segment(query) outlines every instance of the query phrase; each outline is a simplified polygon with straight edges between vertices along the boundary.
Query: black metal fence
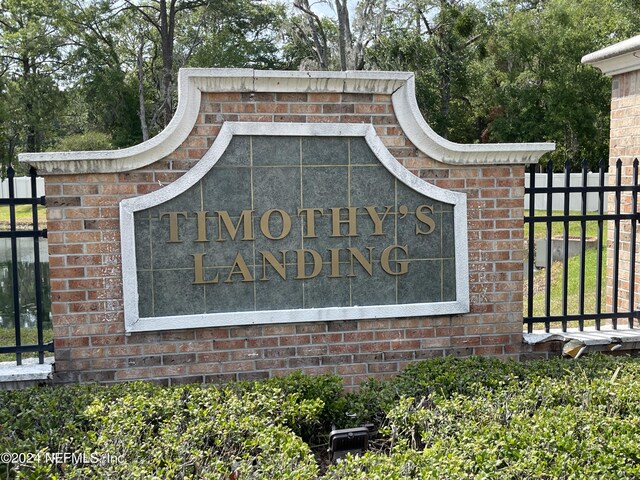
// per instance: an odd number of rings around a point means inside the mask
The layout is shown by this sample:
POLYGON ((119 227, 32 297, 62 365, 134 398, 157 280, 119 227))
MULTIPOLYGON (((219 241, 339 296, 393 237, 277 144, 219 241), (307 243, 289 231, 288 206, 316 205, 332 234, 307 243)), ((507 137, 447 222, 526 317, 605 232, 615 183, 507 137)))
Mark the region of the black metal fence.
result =
POLYGON ((536 324, 543 324, 545 331, 549 331, 552 325, 558 325, 566 332, 570 321, 582 331, 589 320, 599 331, 603 320, 611 320, 611 328, 618 329, 618 319, 627 319, 629 328, 634 328, 634 319, 640 318, 634 297, 637 223, 640 218, 637 211, 638 181, 638 159, 633 164, 630 183, 622 185, 622 162, 618 159, 615 170, 615 182, 605 182, 605 174, 609 168, 604 161, 599 164, 598 185, 587 185, 588 166, 583 161, 581 186, 570 186, 570 164, 565 164, 563 185, 553 185, 553 164, 549 162, 546 173, 548 185, 537 187, 533 165, 529 171, 530 186, 525 189, 525 194, 529 194, 528 216, 525 212, 525 224, 528 228, 527 295, 524 322, 530 334, 536 324), (569 255, 570 225, 578 223, 580 232, 576 239, 579 243, 577 308, 569 313, 569 255), (562 233, 559 238, 562 243, 561 274, 561 303, 559 308, 552 309, 552 251, 553 224, 561 223, 562 233), (590 221, 596 224, 595 291, 585 291, 587 268, 587 225, 590 221), (606 269, 605 233, 608 222, 611 222, 613 237, 607 240, 611 246, 608 250, 612 258, 608 260, 612 266, 612 298, 610 312, 603 303, 603 293, 606 294, 606 287, 603 283, 603 273, 606 269), (539 223, 544 225, 544 248, 547 258, 544 273, 536 270, 535 263, 536 247, 536 227, 539 223), (628 307, 624 309, 619 308, 619 275, 622 262, 628 263, 629 270, 628 307), (598 211, 587 212, 587 196, 590 192, 598 195, 598 211), (563 198, 563 211, 559 213, 552 210, 552 198, 553 194, 561 194, 563 198), (535 210, 536 195, 546 195, 546 212, 542 214, 535 210), (571 193, 581 195, 580 212, 569 210, 571 193), (629 255, 621 255, 622 234, 629 243, 629 255), (587 295, 592 299, 595 294, 595 301, 592 311, 587 311, 585 306, 587 295), (631 206, 629 213, 622 213, 623 192, 629 192, 624 201, 631 206), (543 295, 543 306, 534 310, 535 295, 543 295), (615 204, 605 212, 606 197, 615 204), (544 290, 535 287, 542 283, 540 275, 544 275, 544 290), (622 222, 629 222, 629 229, 621 229, 622 222))
POLYGON ((17 366, 22 364, 22 356, 26 353, 37 352, 39 363, 44 363, 44 352, 53 352, 53 342, 44 343, 44 321, 42 268, 40 257, 40 238, 47 238, 47 229, 39 229, 38 222, 38 205, 45 205, 45 196, 37 197, 37 174, 33 167, 30 171, 31 196, 27 198, 16 198, 14 180, 15 172, 11 165, 7 170, 9 198, 0 198, 0 206, 8 206, 9 214, 8 230, 0 225, 0 239, 9 239, 10 245, 10 281, 13 321, 13 325, 15 333, 15 345, 0 346, 0 354, 15 354, 17 366), (26 281, 20 277, 19 263, 18 250, 18 238, 33 238, 33 278, 26 280, 29 282, 33 281, 37 340, 37 344, 23 344, 22 338, 21 303, 19 284, 26 281), (20 205, 31 205, 31 229, 19 229, 17 220, 16 209, 20 205))

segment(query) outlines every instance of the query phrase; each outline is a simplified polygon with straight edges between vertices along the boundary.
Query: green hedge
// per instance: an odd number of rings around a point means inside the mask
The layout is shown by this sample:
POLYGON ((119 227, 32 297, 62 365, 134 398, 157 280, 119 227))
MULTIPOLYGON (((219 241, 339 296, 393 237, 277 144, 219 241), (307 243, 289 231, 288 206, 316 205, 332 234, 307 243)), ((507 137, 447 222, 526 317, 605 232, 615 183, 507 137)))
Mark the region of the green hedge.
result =
POLYGON ((143 382, 110 386, 85 385, 0 392, 0 452, 29 453, 64 452, 109 455, 120 462, 55 464, 51 462, 0 465, 0 478, 89 478, 336 479, 425 479, 432 478, 507 479, 551 479, 640 478, 640 361, 631 358, 592 356, 575 361, 557 360, 545 362, 516 363, 484 358, 431 360, 415 364, 389 382, 367 381, 356 394, 343 394, 340 378, 332 376, 307 377, 299 373, 258 383, 239 383, 221 387, 195 385, 165 388, 143 382), (374 422, 380 431, 369 452, 326 468, 327 435, 333 424, 341 428, 365 423, 374 422))

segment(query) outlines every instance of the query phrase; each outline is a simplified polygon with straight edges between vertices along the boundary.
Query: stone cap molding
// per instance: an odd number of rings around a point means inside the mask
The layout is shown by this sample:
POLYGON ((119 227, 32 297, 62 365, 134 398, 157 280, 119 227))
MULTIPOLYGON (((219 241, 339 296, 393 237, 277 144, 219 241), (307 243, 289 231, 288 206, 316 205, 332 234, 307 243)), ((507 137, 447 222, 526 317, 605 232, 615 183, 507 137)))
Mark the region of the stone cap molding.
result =
POLYGON ((156 191, 137 197, 126 199, 120 202, 124 307, 126 333, 215 326, 228 326, 275 323, 294 323, 314 321, 345 320, 432 315, 449 315, 469 312, 469 279, 467 233, 467 209, 465 193, 446 190, 421 180, 396 161, 377 135, 373 126, 362 124, 336 124, 257 122, 225 122, 213 144, 201 160, 186 173, 174 182, 156 191), (326 136, 363 137, 380 163, 397 179, 412 189, 435 200, 453 205, 454 213, 456 300, 434 303, 399 304, 284 310, 249 311, 140 318, 138 304, 139 299, 135 242, 134 213, 162 204, 191 188, 218 162, 234 135, 305 136, 326 136))
POLYGON ((591 65, 599 69, 605 74, 609 76, 613 76, 640 69, 640 35, 631 38, 583 56, 581 60, 582 63, 591 65))
POLYGON ((555 149, 554 143, 489 144, 460 144, 448 141, 434 132, 421 115, 415 97, 415 81, 413 73, 404 72, 350 71, 333 72, 289 71, 263 71, 251 69, 210 69, 190 68, 180 70, 178 78, 178 104, 175 114, 168 126, 156 136, 138 145, 118 150, 103 151, 26 153, 19 154, 19 161, 32 165, 42 174, 67 174, 124 172, 142 168, 170 154, 184 142, 192 130, 198 117, 202 92, 269 92, 368 93, 392 95, 393 106, 401 128, 418 149, 434 160, 449 164, 470 165, 493 164, 521 164, 536 163, 542 155, 555 149))

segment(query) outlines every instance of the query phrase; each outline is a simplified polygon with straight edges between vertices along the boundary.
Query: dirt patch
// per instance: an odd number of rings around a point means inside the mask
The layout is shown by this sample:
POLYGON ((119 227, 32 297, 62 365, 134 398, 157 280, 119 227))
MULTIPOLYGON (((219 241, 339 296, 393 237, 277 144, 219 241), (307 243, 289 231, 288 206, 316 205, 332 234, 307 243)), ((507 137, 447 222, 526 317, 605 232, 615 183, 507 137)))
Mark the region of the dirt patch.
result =
MULTIPOLYGON (((16 225, 16 231, 25 231, 32 230, 33 226, 31 221, 26 222, 22 221, 18 221, 16 225)), ((10 231, 10 221, 0 220, 0 231, 10 231)), ((38 225, 39 229, 42 229, 46 228, 46 221, 40 221, 38 225)))
MULTIPOLYGON (((533 285, 533 292, 534 296, 545 291, 546 281, 546 269, 542 269, 534 272, 533 285)), ((562 273, 562 262, 553 262, 551 269, 551 275, 550 284, 552 285, 561 277, 562 273)), ((528 282, 525 281, 523 285, 523 292, 525 301, 528 297, 528 282)))

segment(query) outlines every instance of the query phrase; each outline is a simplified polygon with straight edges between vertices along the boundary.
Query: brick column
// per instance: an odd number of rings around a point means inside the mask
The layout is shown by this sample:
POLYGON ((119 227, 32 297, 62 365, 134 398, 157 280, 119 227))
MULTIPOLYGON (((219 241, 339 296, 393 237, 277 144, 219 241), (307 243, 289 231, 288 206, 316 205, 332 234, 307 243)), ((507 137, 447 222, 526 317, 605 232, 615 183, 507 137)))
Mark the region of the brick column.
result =
MULTIPOLYGON (((616 165, 619 159, 622 164, 621 178, 624 185, 630 185, 633 181, 633 163, 640 155, 640 35, 582 57, 582 63, 593 65, 612 78, 609 172, 609 181, 613 184, 616 180, 616 165)), ((631 225, 629 221, 623 221, 620 226, 619 244, 618 291, 618 309, 625 312, 629 307, 630 279, 630 258, 631 248, 630 237, 631 225)), ((607 261, 606 308, 612 312, 613 307, 614 280, 613 276, 615 247, 613 243, 614 235, 614 224, 610 222, 608 232, 607 261)), ((640 262, 636 259, 635 268, 635 309, 640 302, 640 262)), ((620 213, 632 213, 632 197, 630 193, 622 193, 620 213)), ((612 193, 608 206, 609 213, 615 213, 615 198, 612 193)), ((639 246, 636 241, 636 253, 639 246)))

